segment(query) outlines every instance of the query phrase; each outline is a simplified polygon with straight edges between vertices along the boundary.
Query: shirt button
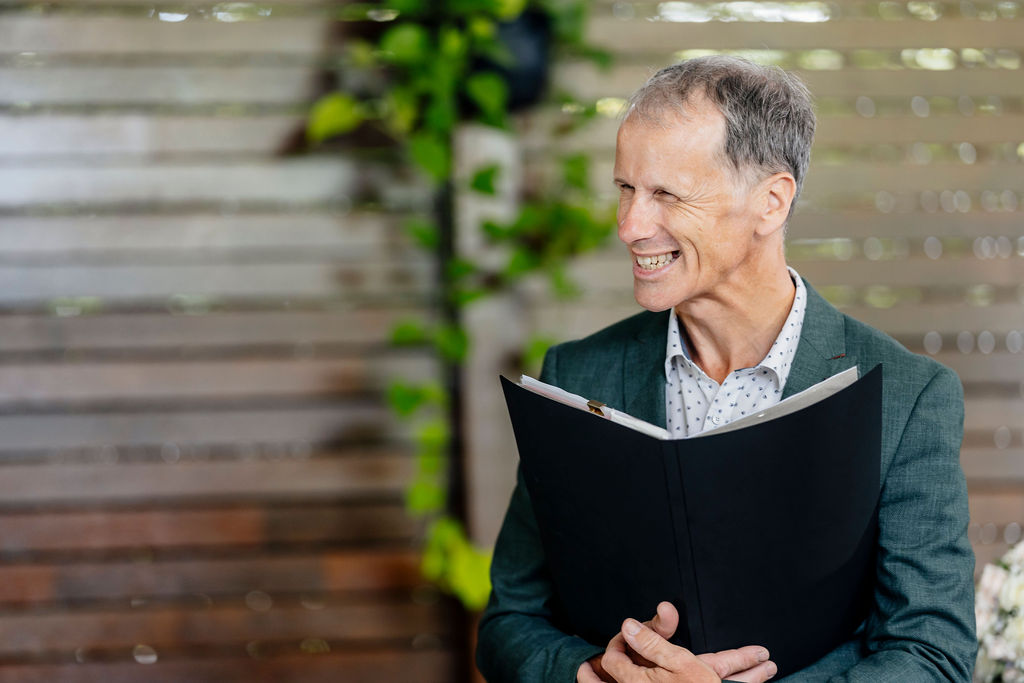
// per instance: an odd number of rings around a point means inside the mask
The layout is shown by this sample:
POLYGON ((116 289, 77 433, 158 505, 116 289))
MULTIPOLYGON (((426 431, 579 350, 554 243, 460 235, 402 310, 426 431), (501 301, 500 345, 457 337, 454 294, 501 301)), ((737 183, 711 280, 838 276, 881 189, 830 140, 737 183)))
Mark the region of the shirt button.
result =
POLYGON ((721 422, 721 417, 716 415, 711 417, 711 421, 716 425, 719 425, 721 422))

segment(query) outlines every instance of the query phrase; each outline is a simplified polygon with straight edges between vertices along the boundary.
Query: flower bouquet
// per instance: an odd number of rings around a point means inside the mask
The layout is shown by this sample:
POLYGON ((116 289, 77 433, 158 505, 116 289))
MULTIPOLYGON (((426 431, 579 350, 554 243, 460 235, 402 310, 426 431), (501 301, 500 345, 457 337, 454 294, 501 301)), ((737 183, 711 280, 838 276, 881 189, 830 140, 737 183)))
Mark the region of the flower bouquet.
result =
POLYGON ((1024 683, 1024 541, 1010 548, 998 563, 985 565, 977 587, 975 606, 979 652, 974 677, 975 683, 1024 683))

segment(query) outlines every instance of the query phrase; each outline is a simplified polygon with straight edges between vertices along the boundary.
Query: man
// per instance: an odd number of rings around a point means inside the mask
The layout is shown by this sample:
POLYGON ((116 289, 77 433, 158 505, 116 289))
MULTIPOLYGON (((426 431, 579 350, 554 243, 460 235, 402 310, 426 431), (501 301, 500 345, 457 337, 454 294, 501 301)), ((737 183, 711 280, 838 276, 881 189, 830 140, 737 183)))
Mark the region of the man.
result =
MULTIPOLYGON (((806 172, 815 120, 806 88, 789 74, 731 58, 710 56, 664 68, 633 96, 618 134, 614 175, 619 190, 618 233, 632 256, 635 298, 647 311, 583 339, 552 348, 545 359, 542 380, 618 408, 684 437, 725 424, 750 410, 759 410, 847 368, 883 366, 881 490, 875 588, 867 619, 849 641, 786 681, 969 681, 976 652, 973 610, 973 557, 967 538, 967 495, 959 458, 963 415, 962 392, 956 375, 931 360, 910 353, 891 339, 835 310, 785 264, 783 234, 806 172)), ((735 651, 695 655, 668 642, 679 616, 667 602, 647 625, 630 619, 605 648, 559 630, 560 620, 528 495, 520 478, 496 546, 492 569, 493 592, 479 629, 478 664, 490 681, 765 681, 776 673, 766 651, 755 643, 735 651)))

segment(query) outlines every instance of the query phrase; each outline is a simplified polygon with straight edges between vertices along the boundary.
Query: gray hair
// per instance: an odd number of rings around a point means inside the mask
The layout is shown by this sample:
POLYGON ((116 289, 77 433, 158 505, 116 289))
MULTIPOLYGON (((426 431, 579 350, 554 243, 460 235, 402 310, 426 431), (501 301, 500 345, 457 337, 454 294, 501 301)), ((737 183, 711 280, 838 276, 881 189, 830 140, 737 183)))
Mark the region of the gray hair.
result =
POLYGON ((691 59, 661 69, 633 94, 625 111, 627 118, 636 115, 646 121, 663 123, 666 111, 684 112, 696 94, 705 96, 724 116, 726 127, 723 155, 737 172, 760 171, 765 176, 780 172, 791 172, 796 182, 795 204, 806 175, 815 128, 815 119, 809 91, 797 77, 778 68, 761 66, 742 58, 718 55, 691 59))

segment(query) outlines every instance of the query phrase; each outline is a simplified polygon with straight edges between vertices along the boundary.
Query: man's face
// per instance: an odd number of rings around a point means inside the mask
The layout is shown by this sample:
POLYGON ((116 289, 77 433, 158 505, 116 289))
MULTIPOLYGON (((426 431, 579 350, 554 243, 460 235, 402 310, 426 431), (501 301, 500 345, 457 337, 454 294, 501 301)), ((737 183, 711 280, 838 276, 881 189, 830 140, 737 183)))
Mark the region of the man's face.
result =
POLYGON ((742 268, 753 260, 757 215, 747 189, 721 156, 725 132, 725 120, 714 106, 702 101, 688 107, 685 116, 666 112, 662 124, 642 121, 635 116, 628 116, 618 132, 614 177, 620 192, 618 212, 618 237, 628 246, 633 260, 634 292, 637 302, 648 310, 659 311, 701 298, 719 298, 728 294, 718 286, 725 282, 738 283, 753 276, 753 268, 742 268))

